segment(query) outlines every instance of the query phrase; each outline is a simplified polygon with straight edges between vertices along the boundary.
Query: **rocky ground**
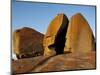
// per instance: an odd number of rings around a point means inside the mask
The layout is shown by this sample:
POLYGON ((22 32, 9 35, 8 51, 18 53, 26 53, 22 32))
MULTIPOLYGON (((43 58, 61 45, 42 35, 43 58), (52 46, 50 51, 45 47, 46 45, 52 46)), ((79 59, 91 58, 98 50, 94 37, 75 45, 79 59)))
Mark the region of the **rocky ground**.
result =
POLYGON ((80 53, 76 54, 71 53, 67 54, 63 54, 50 57, 43 56, 39 56, 31 58, 26 58, 17 60, 13 60, 12 63, 12 73, 17 74, 29 73, 42 72, 49 72, 58 71, 62 71, 77 70, 94 69, 96 68, 95 53, 94 51, 86 54, 78 54, 80 53))

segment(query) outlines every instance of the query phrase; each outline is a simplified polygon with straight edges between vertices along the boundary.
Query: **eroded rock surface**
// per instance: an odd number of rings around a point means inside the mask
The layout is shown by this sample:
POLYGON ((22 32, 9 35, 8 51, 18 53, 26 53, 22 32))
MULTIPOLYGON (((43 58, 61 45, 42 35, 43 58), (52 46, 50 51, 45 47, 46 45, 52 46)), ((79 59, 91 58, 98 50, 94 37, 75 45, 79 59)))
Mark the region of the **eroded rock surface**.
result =
POLYGON ((47 31, 44 37, 43 43, 44 49, 44 55, 50 56, 49 55, 61 54, 65 53, 63 51, 65 43, 65 38, 67 30, 69 20, 68 22, 68 20, 67 16, 64 14, 58 14, 51 22, 48 27, 47 31))
POLYGON ((73 53, 67 54, 63 54, 50 57, 42 56, 35 57, 26 59, 25 57, 25 59, 21 59, 13 61, 12 60, 12 65, 13 73, 19 74, 20 73, 30 73, 39 72, 43 72, 58 71, 63 71, 67 70, 65 71, 71 70, 75 70, 90 69, 95 69, 96 67, 95 56, 95 52, 90 52, 92 53, 80 54, 71 54, 73 53))
POLYGON ((68 31, 66 33, 66 41, 64 51, 65 53, 69 51, 73 53, 73 52, 84 53, 89 52, 93 50, 95 50, 95 43, 94 39, 95 41, 93 33, 87 21, 82 14, 78 13, 74 15, 73 15, 70 20, 69 23, 68 27, 68 31))
POLYGON ((53 19, 48 27, 47 31, 44 37, 43 44, 45 50, 44 51, 44 55, 50 56, 48 55, 54 55, 66 53, 71 53, 69 52, 73 53, 78 52, 82 53, 87 52, 94 50, 95 50, 95 41, 93 33, 87 21, 82 14, 78 13, 74 15, 73 15, 69 21, 68 20, 66 16, 64 15, 66 14, 59 14, 53 19))
POLYGON ((43 37, 44 35, 31 28, 25 27, 24 28, 16 30, 13 34, 13 48, 14 52, 17 56, 19 58, 26 58, 35 56, 40 55, 44 54, 43 53, 43 37))
POLYGON ((14 51, 20 58, 24 55, 28 57, 31 57, 32 55, 32 58, 26 58, 16 60, 12 60, 12 70, 14 74, 30 73, 41 72, 48 72, 59 71, 78 70, 91 69, 95 69, 96 67, 96 53, 95 49, 96 45, 96 42, 94 38, 93 33, 88 23, 84 17, 79 12, 71 17, 70 21, 68 21, 68 18, 63 14, 59 14, 51 21, 43 40, 43 35, 38 32, 37 32, 32 29, 28 28, 24 28, 20 29, 15 32, 14 33, 14 51), (42 56, 33 57, 35 54, 35 52, 44 53, 43 56, 41 53, 40 55, 42 56), (39 46, 35 46, 36 42, 39 46), (43 46, 43 47, 40 46, 44 45, 43 46), (32 35, 34 34, 35 36, 32 35), (44 51, 43 49, 44 46, 44 51))

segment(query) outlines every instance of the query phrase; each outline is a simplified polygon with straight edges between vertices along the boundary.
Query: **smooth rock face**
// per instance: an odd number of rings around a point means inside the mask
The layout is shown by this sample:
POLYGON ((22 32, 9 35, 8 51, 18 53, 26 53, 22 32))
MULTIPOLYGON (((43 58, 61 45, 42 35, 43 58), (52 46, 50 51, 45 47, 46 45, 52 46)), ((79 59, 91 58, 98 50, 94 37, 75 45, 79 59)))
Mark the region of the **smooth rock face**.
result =
POLYGON ((68 54, 64 54, 55 56, 51 58, 45 62, 43 62, 45 63, 41 65, 36 67, 36 68, 31 71, 34 72, 47 72, 60 71, 75 70, 90 69, 95 69, 96 66, 95 63, 96 65, 95 60, 95 53, 93 52, 89 53, 83 54, 70 54, 72 53, 68 54))
POLYGON ((46 72, 61 71, 76 70, 91 69, 95 69, 96 67, 95 56, 95 52, 91 51, 93 52, 82 54, 77 54, 73 53, 75 54, 72 53, 68 54, 64 54, 58 55, 52 57, 40 56, 32 58, 19 59, 19 60, 12 61, 12 70, 14 74, 20 74, 24 73, 28 74, 26 73, 42 72, 46 72))
POLYGON ((73 52, 80 53, 85 53, 90 51, 95 50, 95 45, 93 33, 88 23, 84 17, 79 13, 78 13, 74 15, 73 15, 70 20, 69 22, 68 29, 66 33, 66 41, 64 51, 65 53, 69 51, 73 53, 73 52))
POLYGON ((43 41, 43 34, 40 33, 30 28, 26 27, 24 27, 24 28, 16 30, 13 34, 13 48, 14 52, 17 56, 17 58, 26 58, 36 56, 40 54, 40 55, 43 54, 43 45, 42 47, 43 41))
POLYGON ((68 24, 68 20, 67 16, 66 16, 63 14, 58 14, 51 22, 44 37, 43 43, 44 49, 44 55, 48 55, 47 56, 49 55, 62 54, 63 52, 64 47, 65 43, 65 38, 67 30, 68 24))

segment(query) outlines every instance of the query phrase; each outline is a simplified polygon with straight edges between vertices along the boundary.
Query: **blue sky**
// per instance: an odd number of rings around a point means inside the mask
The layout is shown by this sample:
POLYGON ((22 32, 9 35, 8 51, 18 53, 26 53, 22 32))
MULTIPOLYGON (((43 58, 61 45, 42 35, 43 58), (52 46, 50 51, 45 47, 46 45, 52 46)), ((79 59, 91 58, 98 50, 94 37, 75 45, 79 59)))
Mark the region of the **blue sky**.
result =
POLYGON ((95 7, 93 6, 84 6, 76 5, 60 4, 54 4, 42 3, 26 2, 19 2, 13 1, 12 4, 12 25, 13 31, 19 28, 24 27, 29 27, 33 28, 38 31, 42 33, 45 33, 49 24, 54 17, 59 13, 65 13, 68 18, 70 19, 71 16, 79 12, 85 17, 93 31, 93 32, 95 36, 95 23, 96 25, 95 20, 95 7))

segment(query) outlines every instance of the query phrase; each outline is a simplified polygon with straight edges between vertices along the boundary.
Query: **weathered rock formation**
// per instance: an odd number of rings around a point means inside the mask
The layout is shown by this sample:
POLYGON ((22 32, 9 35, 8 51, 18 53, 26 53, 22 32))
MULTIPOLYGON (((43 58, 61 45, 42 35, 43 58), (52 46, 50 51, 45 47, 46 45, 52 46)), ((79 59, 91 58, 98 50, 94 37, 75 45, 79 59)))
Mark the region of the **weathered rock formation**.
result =
POLYGON ((65 43, 65 38, 67 30, 68 24, 68 20, 67 16, 66 16, 63 14, 58 14, 51 22, 44 37, 43 43, 44 49, 44 55, 48 55, 47 56, 49 55, 62 54, 63 52, 64 47, 65 43))
POLYGON ((76 70, 95 69, 96 67, 95 56, 95 52, 92 51, 92 52, 84 54, 77 54, 73 53, 75 54, 71 53, 69 54, 65 54, 57 55, 52 57, 40 56, 32 58, 21 59, 13 61, 12 62, 12 72, 15 74, 20 74, 24 73, 25 74, 29 73, 42 72, 50 72, 61 71, 76 70))
POLYGON ((77 13, 71 17, 70 21, 68 21, 68 18, 63 14, 59 14, 51 21, 43 40, 43 35, 30 28, 23 28, 15 31, 14 34, 13 38, 14 38, 13 42, 14 46, 14 51, 19 58, 30 57, 31 57, 33 58, 29 58, 14 60, 12 60, 12 70, 13 74, 31 73, 40 72, 46 72, 61 71, 76 70, 95 69, 96 67, 96 54, 95 50, 96 44, 96 39, 94 39, 93 33, 88 23, 84 17, 79 13, 77 13), (39 54, 43 56, 41 56, 33 57, 37 55, 37 53, 41 53, 39 54), (43 44, 44 49, 43 51, 42 45, 43 44), (42 55, 42 54, 44 50, 44 55, 42 55))
POLYGON ((14 52, 17 56, 17 58, 26 58, 35 56, 40 55, 44 54, 43 53, 43 45, 42 47, 43 41, 43 34, 42 34, 38 32, 33 29, 26 27, 24 27, 24 28, 16 30, 13 34, 13 48, 14 52))
POLYGON ((93 50, 95 50, 95 45, 93 33, 88 23, 84 17, 83 18, 82 14, 78 13, 74 15, 73 15, 70 20, 68 27, 68 29, 66 33, 66 41, 64 51, 65 53, 69 51, 73 53, 73 52, 84 53, 89 52, 93 50))
POLYGON ((82 14, 78 13, 74 15, 73 15, 70 20, 69 23, 67 17, 63 14, 58 14, 51 22, 47 30, 47 32, 44 37, 43 44, 45 50, 44 51, 44 55, 53 55, 57 54, 70 53, 76 52, 85 53, 90 51, 95 50, 95 43, 93 33, 88 23, 84 17, 83 18, 82 14))

